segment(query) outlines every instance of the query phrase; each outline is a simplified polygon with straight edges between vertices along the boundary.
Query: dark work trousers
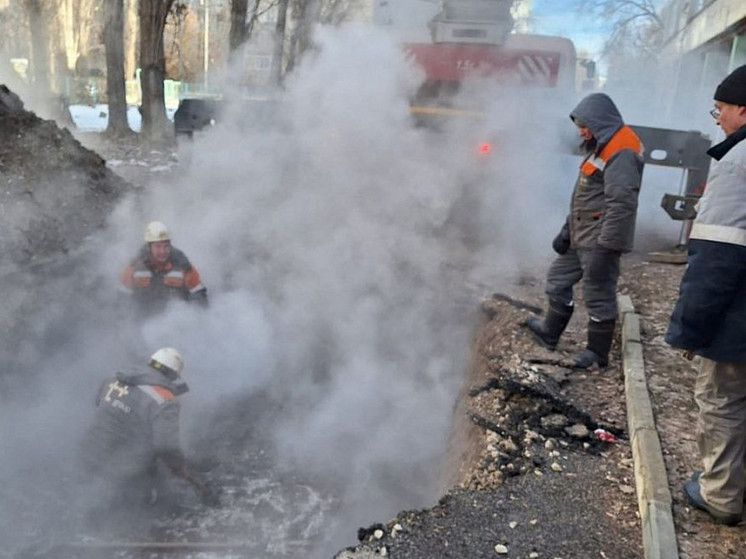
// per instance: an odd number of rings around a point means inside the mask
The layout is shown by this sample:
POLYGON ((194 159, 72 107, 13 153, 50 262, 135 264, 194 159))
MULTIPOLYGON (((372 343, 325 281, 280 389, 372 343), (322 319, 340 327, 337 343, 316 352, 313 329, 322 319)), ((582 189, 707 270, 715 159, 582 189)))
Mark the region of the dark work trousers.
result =
POLYGON ((116 475, 114 465, 108 470, 97 468, 81 471, 81 483, 81 498, 80 502, 84 515, 85 529, 100 529, 109 528, 118 524, 128 524, 131 520, 141 515, 152 502, 157 482, 157 464, 153 462, 137 472, 131 472, 127 475, 116 475))
POLYGON ((617 315, 616 291, 620 271, 619 256, 615 256, 609 269, 608 277, 589 279, 585 273, 591 253, 591 249, 570 249, 566 254, 558 256, 552 263, 547 274, 546 293, 550 299, 556 300, 567 306, 573 303, 573 287, 582 280, 583 295, 589 316, 593 321, 605 321, 615 319, 617 315))
POLYGON ((694 395, 699 408, 697 439, 704 468, 700 478, 701 494, 712 507, 725 513, 741 514, 746 484, 744 477, 746 454, 746 362, 718 362, 700 357, 700 366, 695 385, 694 395))

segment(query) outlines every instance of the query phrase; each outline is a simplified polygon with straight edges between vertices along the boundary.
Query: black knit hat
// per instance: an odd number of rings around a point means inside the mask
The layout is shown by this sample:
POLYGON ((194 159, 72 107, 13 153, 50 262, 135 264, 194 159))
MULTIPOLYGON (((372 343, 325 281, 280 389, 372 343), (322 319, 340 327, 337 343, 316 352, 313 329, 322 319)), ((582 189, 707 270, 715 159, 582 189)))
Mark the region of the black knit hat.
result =
POLYGON ((734 105, 746 106, 746 64, 737 68, 726 77, 717 87, 714 97, 715 100, 734 105))

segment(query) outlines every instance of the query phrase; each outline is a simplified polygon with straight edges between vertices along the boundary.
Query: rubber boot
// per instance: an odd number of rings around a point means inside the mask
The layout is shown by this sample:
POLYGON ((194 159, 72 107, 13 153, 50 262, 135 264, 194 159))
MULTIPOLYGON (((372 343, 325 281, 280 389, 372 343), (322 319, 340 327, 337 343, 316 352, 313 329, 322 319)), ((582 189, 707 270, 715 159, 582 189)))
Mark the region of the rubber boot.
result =
POLYGON ((532 333, 536 341, 541 345, 551 350, 555 350, 560 337, 569 322, 574 310, 574 305, 565 305, 558 301, 550 299, 546 316, 543 321, 537 317, 530 317, 523 323, 532 333))
POLYGON ((586 349, 573 359, 573 368, 586 369, 595 364, 602 368, 608 366, 608 355, 613 341, 616 321, 614 318, 610 320, 597 322, 593 320, 589 320, 588 325, 588 332, 587 345, 586 349))

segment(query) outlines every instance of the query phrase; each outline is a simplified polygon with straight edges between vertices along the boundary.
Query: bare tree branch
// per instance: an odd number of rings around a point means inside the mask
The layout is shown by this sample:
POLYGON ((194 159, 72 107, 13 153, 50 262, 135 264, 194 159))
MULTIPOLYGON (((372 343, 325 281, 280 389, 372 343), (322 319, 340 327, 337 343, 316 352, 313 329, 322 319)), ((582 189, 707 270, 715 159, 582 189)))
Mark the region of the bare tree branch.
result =
POLYGON ((661 0, 576 0, 578 9, 611 23, 612 29, 610 36, 604 47, 604 56, 618 55, 622 51, 630 58, 642 57, 647 58, 655 57, 659 49, 663 27, 663 22, 658 12, 658 6, 661 0))

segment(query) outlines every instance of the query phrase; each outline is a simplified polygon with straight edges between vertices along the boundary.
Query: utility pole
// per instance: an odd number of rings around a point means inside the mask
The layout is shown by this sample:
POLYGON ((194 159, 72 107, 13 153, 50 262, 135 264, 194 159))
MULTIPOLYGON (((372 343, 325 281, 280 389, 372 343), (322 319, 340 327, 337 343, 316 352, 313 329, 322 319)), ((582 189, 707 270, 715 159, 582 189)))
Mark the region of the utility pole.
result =
POLYGON ((209 87, 209 80, 208 76, 209 70, 209 0, 201 0, 204 6, 204 20, 203 43, 203 81, 204 93, 207 94, 209 87))

